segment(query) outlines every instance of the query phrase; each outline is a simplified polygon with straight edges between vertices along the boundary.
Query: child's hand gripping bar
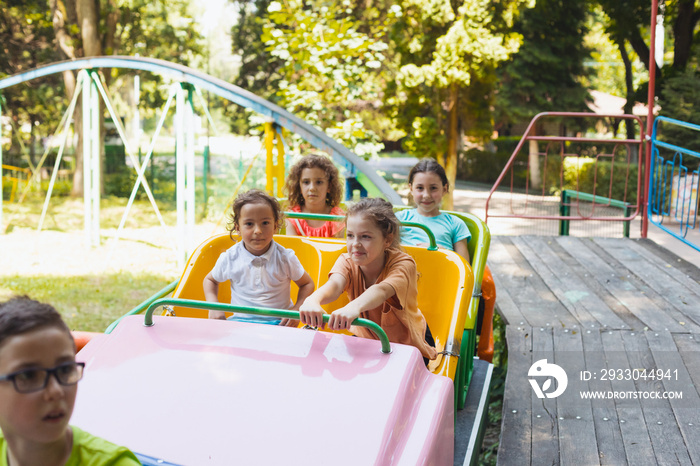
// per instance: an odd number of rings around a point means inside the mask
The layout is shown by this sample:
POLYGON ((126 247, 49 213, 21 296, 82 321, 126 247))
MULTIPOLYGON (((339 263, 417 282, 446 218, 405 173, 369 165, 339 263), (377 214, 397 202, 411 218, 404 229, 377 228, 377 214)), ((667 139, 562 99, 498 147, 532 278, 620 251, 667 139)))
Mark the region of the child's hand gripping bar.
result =
MULTIPOLYGON (((168 298, 164 298, 155 301, 149 306, 145 314, 144 325, 149 327, 154 325, 153 318, 153 313, 156 308, 165 305, 173 305, 183 307, 229 312, 240 312, 249 314, 270 316, 274 317, 300 320, 300 314, 296 311, 238 306, 228 304, 184 299, 168 298)), ((379 339, 382 347, 381 352, 387 354, 392 352, 388 338, 383 330, 379 325, 372 321, 365 319, 358 318, 353 321, 352 325, 362 326, 372 330, 379 339)), ((326 313, 323 317, 324 323, 328 322, 330 315, 326 313)))

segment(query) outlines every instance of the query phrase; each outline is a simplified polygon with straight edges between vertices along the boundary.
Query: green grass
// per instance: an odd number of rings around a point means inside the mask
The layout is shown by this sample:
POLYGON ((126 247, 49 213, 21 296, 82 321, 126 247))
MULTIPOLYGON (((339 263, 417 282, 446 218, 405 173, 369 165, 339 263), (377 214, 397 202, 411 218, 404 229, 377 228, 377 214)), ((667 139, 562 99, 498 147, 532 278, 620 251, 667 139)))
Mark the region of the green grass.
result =
POLYGON ((158 275, 121 273, 101 275, 60 277, 56 276, 12 276, 0 277, 0 300, 5 300, 14 295, 27 295, 33 299, 51 304, 59 311, 70 328, 74 330, 102 332, 112 322, 167 285, 171 280, 158 275))
POLYGON ((505 334, 505 326, 498 313, 494 313, 493 329, 494 335, 494 355, 493 362, 494 366, 487 419, 488 423, 486 429, 478 464, 491 466, 496 464, 498 450, 500 437, 505 379, 507 371, 507 348, 505 334))

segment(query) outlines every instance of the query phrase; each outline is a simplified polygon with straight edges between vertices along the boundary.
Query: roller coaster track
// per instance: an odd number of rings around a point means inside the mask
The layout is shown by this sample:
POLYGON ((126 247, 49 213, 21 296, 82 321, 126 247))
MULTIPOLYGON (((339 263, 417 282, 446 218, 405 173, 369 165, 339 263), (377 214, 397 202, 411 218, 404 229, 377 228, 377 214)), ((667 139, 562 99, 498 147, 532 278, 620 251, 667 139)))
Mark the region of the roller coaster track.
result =
POLYGON ((42 77, 63 72, 84 69, 115 68, 147 71, 167 76, 179 81, 191 84, 208 91, 239 105, 252 110, 271 119, 280 126, 298 135, 318 149, 327 152, 338 162, 348 162, 365 175, 386 197, 388 201, 398 205, 405 204, 401 198, 381 176, 364 160, 323 132, 278 106, 244 89, 185 66, 158 59, 126 56, 100 56, 53 63, 0 80, 0 91, 11 86, 42 77))

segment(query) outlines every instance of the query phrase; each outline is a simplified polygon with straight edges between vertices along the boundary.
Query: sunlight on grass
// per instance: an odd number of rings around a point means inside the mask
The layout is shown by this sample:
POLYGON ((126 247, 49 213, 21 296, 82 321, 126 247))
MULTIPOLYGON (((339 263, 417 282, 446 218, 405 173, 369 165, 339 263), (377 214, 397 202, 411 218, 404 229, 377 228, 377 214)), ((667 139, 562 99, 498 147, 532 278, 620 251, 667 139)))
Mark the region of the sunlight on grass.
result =
POLYGON ((156 275, 121 273, 119 274, 63 277, 55 276, 12 276, 0 277, 0 300, 5 300, 14 295, 25 294, 34 299, 51 304, 60 312, 71 330, 93 331, 102 332, 112 322, 167 285, 171 280, 156 275))
MULTIPOLYGON (((48 230, 66 231, 81 230, 84 224, 83 210, 84 206, 82 198, 59 197, 51 199, 44 223, 43 229, 48 230)), ((10 203, 4 204, 6 220, 9 224, 7 233, 16 228, 37 228, 41 214, 44 200, 37 196, 26 198, 22 204, 10 203)), ((101 198, 100 213, 100 220, 101 228, 117 228, 125 211, 128 199, 109 196, 101 198)), ((129 228, 143 228, 159 225, 158 219, 152 206, 148 200, 137 200, 132 205, 125 226, 129 228)), ((159 204, 159 210, 167 225, 176 224, 176 212, 172 210, 167 210, 159 204)))

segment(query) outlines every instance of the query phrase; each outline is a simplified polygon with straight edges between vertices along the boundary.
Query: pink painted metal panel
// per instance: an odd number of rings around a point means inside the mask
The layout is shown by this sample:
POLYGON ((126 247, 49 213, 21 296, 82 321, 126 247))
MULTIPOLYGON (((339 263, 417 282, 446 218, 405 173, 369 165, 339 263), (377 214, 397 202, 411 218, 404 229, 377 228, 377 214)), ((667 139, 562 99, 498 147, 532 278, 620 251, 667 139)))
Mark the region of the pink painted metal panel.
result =
POLYGON ((182 464, 403 464, 453 464, 453 388, 450 379, 428 373, 416 348, 392 343, 392 354, 381 354, 379 341, 300 329, 201 319, 156 317, 154 327, 144 327, 142 316, 126 317, 108 337, 85 347, 77 357, 87 365, 71 423, 141 453, 182 464))

